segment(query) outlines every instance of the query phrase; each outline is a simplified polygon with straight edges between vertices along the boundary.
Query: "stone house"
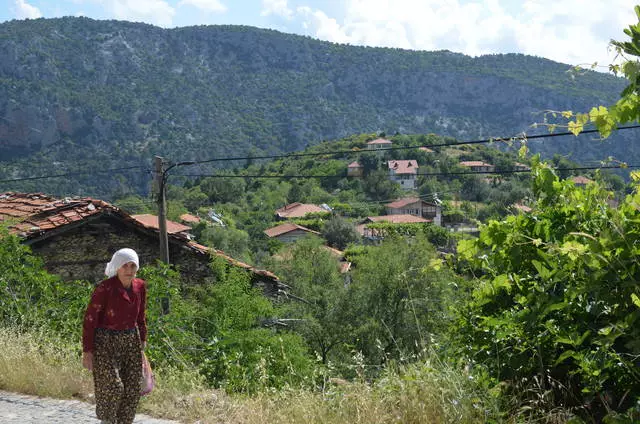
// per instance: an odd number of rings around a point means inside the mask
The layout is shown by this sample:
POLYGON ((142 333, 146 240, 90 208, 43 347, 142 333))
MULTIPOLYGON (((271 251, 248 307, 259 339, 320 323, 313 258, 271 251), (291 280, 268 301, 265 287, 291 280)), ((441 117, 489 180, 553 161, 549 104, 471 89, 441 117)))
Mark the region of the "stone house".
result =
POLYGON ((421 217, 430 220, 436 225, 441 226, 442 224, 442 207, 434 203, 427 202, 417 197, 409 197, 396 200, 393 202, 385 204, 386 211, 387 215, 412 215, 421 217))
MULTIPOLYGON (((65 280, 87 280, 96 283, 104 278, 104 269, 113 252, 123 247, 133 248, 138 253, 142 265, 153 263, 160 258, 159 245, 159 234, 157 227, 136 219, 119 208, 104 201, 87 197, 58 199, 39 193, 21 193, 7 192, 0 194, 0 223, 7 223, 11 232, 21 237, 34 253, 42 258, 48 271, 61 276, 65 280)), ((185 231, 168 234, 170 262, 180 271, 184 281, 188 283, 207 283, 216 281, 209 267, 212 257, 221 258, 229 264, 246 270, 250 274, 253 284, 262 288, 267 295, 275 297, 285 287, 272 272, 258 269, 230 257, 221 251, 209 248, 189 239, 185 231)))
POLYGON ((392 141, 383 138, 379 138, 374 140, 367 142, 367 150, 373 151, 377 151, 378 155, 383 155, 384 153, 384 149, 388 149, 392 147, 392 141))
POLYGON ((399 184, 403 189, 414 190, 417 188, 417 181, 418 165, 416 160, 390 160, 388 162, 389 176, 390 180, 399 184))
POLYGON ((481 161, 463 161, 459 163, 460 166, 468 168, 475 172, 495 172, 495 166, 491 164, 481 161))
POLYGON ((582 187, 583 187, 594 182, 594 181, 586 177, 582 176, 574 176, 570 179, 574 182, 575 186, 582 187))
POLYGON ((357 162, 357 161, 353 161, 355 162, 350 163, 347 168, 347 176, 354 177, 362 177, 364 172, 364 166, 357 162))
POLYGON ((312 234, 320 236, 320 233, 316 231, 310 229, 293 223, 285 223, 268 229, 263 232, 268 236, 266 237, 277 239, 285 243, 289 243, 294 242, 303 237, 307 235, 312 234))
POLYGON ((277 220, 284 220, 294 218, 304 218, 308 214, 313 213, 324 212, 328 211, 318 206, 311 204, 305 204, 296 202, 286 205, 281 208, 276 210, 275 214, 277 220))
POLYGON ((368 224, 384 222, 395 224, 426 224, 433 221, 415 215, 405 214, 398 214, 396 215, 392 215, 372 216, 365 219, 358 225, 356 227, 356 231, 368 240, 381 240, 384 236, 384 232, 374 228, 370 228, 368 224))

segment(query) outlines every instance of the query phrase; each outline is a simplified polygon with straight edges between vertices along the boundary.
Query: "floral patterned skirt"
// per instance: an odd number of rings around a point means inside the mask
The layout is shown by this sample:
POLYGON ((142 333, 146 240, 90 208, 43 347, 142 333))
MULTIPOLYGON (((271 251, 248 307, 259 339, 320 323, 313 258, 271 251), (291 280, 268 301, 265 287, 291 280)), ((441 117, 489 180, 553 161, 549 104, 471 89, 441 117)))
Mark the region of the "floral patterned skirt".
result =
POLYGON ((137 329, 120 331, 100 329, 96 329, 95 340, 95 348, 93 360, 93 371, 97 418, 109 422, 120 424, 126 424, 133 423, 140 396, 140 384, 142 373, 142 348, 140 338, 137 329))

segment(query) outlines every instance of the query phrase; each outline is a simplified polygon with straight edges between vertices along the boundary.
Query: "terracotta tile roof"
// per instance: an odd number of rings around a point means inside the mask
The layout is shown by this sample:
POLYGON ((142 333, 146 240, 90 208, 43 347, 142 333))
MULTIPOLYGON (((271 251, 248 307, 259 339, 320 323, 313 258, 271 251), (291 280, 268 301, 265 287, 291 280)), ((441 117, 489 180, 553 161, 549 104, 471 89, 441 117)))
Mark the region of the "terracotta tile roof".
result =
POLYGON ((263 269, 258 269, 251 266, 245 263, 235 259, 229 256, 222 251, 199 244, 194 241, 189 241, 187 244, 191 249, 198 252, 202 254, 212 254, 222 258, 232 265, 240 267, 245 269, 255 274, 261 275, 274 280, 280 280, 274 273, 263 269))
MULTIPOLYGON (((158 217, 152 214, 139 214, 137 215, 131 215, 131 217, 143 226, 150 229, 159 230, 159 226, 158 217)), ((182 233, 190 231, 191 227, 168 220, 166 221, 167 229, 167 233, 170 234, 182 233)))
POLYGON ((398 224, 405 223, 427 223, 432 221, 421 217, 412 215, 404 214, 397 214, 395 215, 388 215, 367 217, 366 220, 370 222, 386 222, 398 224))
POLYGON ((487 167, 491 167, 494 166, 490 164, 482 161, 463 161, 459 163, 460 166, 469 167, 479 167, 483 166, 487 167))
POLYGON ((11 231, 25 238, 35 237, 43 234, 44 232, 66 226, 94 215, 98 215, 107 210, 119 210, 115 206, 103 201, 90 198, 72 198, 58 199, 39 193, 25 193, 5 192, 0 195, 0 221, 17 221, 11 227, 11 231))
POLYGON ((524 213, 528 213, 532 211, 532 208, 528 206, 518 203, 514 204, 510 206, 515 209, 524 213))
POLYGON ((321 212, 328 212, 318 206, 311 204, 303 204, 298 202, 294 202, 296 203, 289 204, 281 208, 276 210, 276 215, 281 218, 300 218, 310 213, 321 212))
POLYGON ((407 197, 409 198, 404 198, 396 200, 393 202, 383 205, 389 208, 401 208, 408 205, 415 203, 420 202, 427 204, 427 205, 436 206, 435 204, 428 202, 416 197, 407 197))
POLYGON ((367 145, 384 144, 391 144, 393 143, 389 140, 381 138, 380 138, 367 142, 367 145))
POLYGON ((388 162, 388 168, 395 171, 395 174, 416 174, 418 169, 418 165, 416 160, 392 160, 388 162))
POLYGON ((279 236, 296 230, 301 230, 313 234, 319 235, 320 233, 316 231, 307 228, 293 223, 285 223, 268 229, 264 231, 267 236, 271 238, 279 236))
POLYGON ((199 217, 186 213, 180 216, 180 220, 183 222, 191 224, 197 224, 201 221, 199 217))
POLYGON ((325 245, 323 245, 320 247, 326 250, 334 256, 338 258, 340 258, 344 256, 344 252, 332 247, 325 245))
POLYGON ((586 185, 594 182, 594 181, 586 177, 582 176, 573 176, 575 177, 571 177, 571 179, 575 184, 582 185, 586 185))
POLYGON ((364 167, 356 161, 353 162, 348 165, 348 168, 359 168, 364 167))

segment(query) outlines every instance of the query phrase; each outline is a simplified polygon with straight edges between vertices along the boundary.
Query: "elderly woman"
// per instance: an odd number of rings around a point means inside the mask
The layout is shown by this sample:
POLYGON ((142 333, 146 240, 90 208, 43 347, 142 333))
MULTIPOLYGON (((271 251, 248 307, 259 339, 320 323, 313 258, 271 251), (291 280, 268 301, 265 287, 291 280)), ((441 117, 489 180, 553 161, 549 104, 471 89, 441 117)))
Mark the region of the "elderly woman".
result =
POLYGON ((94 291, 84 317, 83 334, 83 366, 93 372, 97 417, 104 423, 113 423, 124 424, 133 422, 140 397, 142 369, 142 352, 146 344, 146 335, 147 331, 145 315, 146 301, 146 286, 144 280, 135 278, 139 265, 138 256, 134 250, 127 248, 116 251, 104 272, 108 278, 100 283, 94 291))

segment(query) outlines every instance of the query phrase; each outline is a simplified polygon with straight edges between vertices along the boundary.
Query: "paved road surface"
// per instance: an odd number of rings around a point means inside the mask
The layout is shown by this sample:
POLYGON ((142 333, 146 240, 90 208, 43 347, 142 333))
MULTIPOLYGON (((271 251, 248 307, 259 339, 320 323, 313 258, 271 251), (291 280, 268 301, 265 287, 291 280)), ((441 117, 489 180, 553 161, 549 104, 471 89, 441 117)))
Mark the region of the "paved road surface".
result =
MULTIPOLYGON (((60 400, 6 392, 0 390, 0 424, 73 424, 100 423, 95 417, 95 405, 76 400, 60 400)), ((138 413, 134 422, 138 424, 178 424, 174 421, 156 419, 138 413)))

